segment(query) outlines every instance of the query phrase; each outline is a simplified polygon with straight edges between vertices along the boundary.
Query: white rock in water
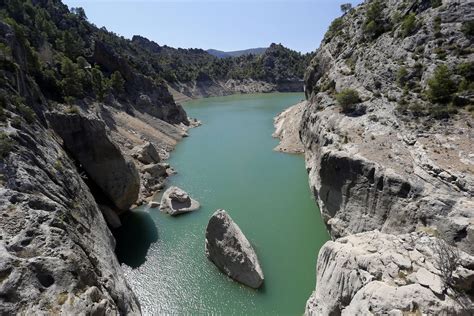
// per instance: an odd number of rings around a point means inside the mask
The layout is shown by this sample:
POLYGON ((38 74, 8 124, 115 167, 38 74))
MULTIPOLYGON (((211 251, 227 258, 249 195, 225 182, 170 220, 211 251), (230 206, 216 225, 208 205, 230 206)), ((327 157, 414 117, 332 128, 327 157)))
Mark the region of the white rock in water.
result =
POLYGON ((173 216, 180 214, 189 212, 194 211, 200 208, 200 204, 195 200, 190 198, 188 194, 180 188, 173 186, 166 190, 163 195, 161 202, 160 210, 173 216))
POLYGON ((258 288, 262 286, 264 280, 264 276, 256 254, 253 248, 238 226, 230 217, 225 210, 218 210, 212 216, 209 221, 206 231, 206 240, 205 247, 206 255, 220 270, 233 279, 243 284, 253 288, 258 288))

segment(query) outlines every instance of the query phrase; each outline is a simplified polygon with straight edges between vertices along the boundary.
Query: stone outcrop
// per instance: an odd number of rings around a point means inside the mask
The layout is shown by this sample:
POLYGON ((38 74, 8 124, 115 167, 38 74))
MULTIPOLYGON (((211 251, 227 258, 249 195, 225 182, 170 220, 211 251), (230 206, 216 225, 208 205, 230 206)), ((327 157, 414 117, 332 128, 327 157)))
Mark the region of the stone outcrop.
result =
POLYGON ((288 153, 292 153, 299 154, 304 152, 304 147, 300 139, 300 135, 299 135, 301 120, 304 111, 306 107, 306 101, 297 104, 287 109, 278 115, 274 120, 275 131, 272 136, 280 139, 279 145, 274 148, 274 150, 288 153))
POLYGON ((132 149, 132 156, 137 159, 141 162, 145 164, 159 163, 161 159, 155 147, 152 143, 148 142, 140 146, 137 146, 132 149))
MULTIPOLYGON (((361 28, 369 3, 360 6, 351 13, 343 17, 344 33, 328 39, 317 52, 306 75, 306 91, 309 102, 302 119, 301 138, 305 146, 306 165, 309 173, 310 184, 332 236, 337 237, 377 229, 391 233, 404 233, 427 227, 432 227, 470 253, 474 253, 474 228, 472 220, 474 216, 474 162, 468 158, 473 146, 474 131, 471 127, 474 123, 472 116, 461 113, 447 123, 430 118, 423 122, 401 115, 398 111, 398 101, 404 96, 395 75, 400 68, 417 69, 416 63, 421 64, 424 69, 417 84, 427 90, 427 82, 436 66, 444 62, 436 58, 434 53, 437 36, 431 23, 440 16, 443 33, 455 46, 464 47, 470 43, 460 29, 462 22, 474 14, 473 4, 468 2, 445 1, 441 7, 422 10, 414 5, 417 19, 427 22, 426 32, 421 28, 411 36, 403 37, 398 34, 400 27, 394 26, 395 33, 386 32, 375 40, 367 43, 361 28), (327 86, 334 86, 336 92, 346 88, 356 89, 361 97, 361 104, 368 112, 363 115, 353 115, 342 112, 335 99, 334 92, 323 90, 327 86), (426 47, 423 51, 415 51, 415 45, 426 47), (352 65, 349 73, 346 65, 352 65)), ((403 12, 398 1, 388 1, 382 15, 387 17, 394 12, 403 12)), ((449 64, 460 64, 469 60, 470 56, 449 57, 449 64)), ((424 104, 420 93, 411 92, 408 102, 424 104)))
POLYGON ((99 186, 102 191, 119 210, 126 211, 137 201, 140 187, 140 180, 138 172, 134 164, 123 156, 121 150, 109 139, 104 123, 96 118, 91 118, 76 114, 65 114, 54 112, 48 114, 48 120, 51 126, 55 131, 64 141, 64 145, 75 159, 79 162, 90 178, 99 186))
POLYGON ((237 225, 227 213, 225 210, 218 210, 212 216, 209 221, 206 231, 206 239, 205 248, 206 256, 224 273, 233 279, 243 284, 253 288, 258 288, 262 286, 264 280, 264 276, 256 254, 250 243, 237 225))
POLYGON ((163 194, 160 205, 160 211, 164 212, 172 216, 176 216, 177 215, 194 211, 200 209, 200 203, 193 199, 184 191, 178 187, 172 186, 166 190, 163 194))
MULTIPOLYGON (((333 239, 344 237, 323 247, 319 255, 317 288, 308 305, 315 314, 391 314, 415 313, 432 314, 466 314, 461 306, 454 301, 450 291, 440 283, 440 272, 432 268, 433 254, 424 254, 425 265, 412 262, 412 252, 399 250, 410 246, 406 233, 425 232, 433 237, 420 237, 419 241, 443 239, 470 255, 474 255, 474 164, 472 153, 474 135, 472 115, 460 108, 457 114, 443 120, 435 115, 439 105, 432 104, 425 96, 436 68, 444 64, 455 73, 459 66, 473 63, 472 40, 461 28, 474 17, 474 4, 470 1, 442 1, 441 6, 433 6, 431 1, 380 1, 382 9, 374 23, 380 33, 375 36, 367 26, 367 13, 374 1, 365 2, 339 19, 330 29, 307 70, 305 77, 305 91, 308 102, 301 121, 300 129, 311 190, 318 202, 323 219, 333 239), (350 109, 343 109, 335 96, 346 89, 352 89, 360 95, 350 109), (371 244, 372 236, 387 243, 384 251, 364 249, 363 243, 371 244), (399 262, 411 263, 413 271, 402 270, 399 262), (388 269, 376 274, 379 258, 388 269), (414 18, 416 23, 407 31, 407 22, 414 18), (384 254, 394 254, 394 260, 388 260, 384 254), (410 275, 406 283, 400 283, 404 275, 410 275), (383 232, 352 235, 376 230, 383 232), (344 265, 354 268, 354 272, 345 269, 344 265)), ((467 291, 465 306, 472 307, 472 292, 467 291)), ((456 267, 463 271, 472 270, 472 266, 463 264, 456 267)), ((457 93, 458 98, 473 100, 462 91, 457 93)), ((460 76, 453 74, 452 79, 459 84, 460 76)))
POLYGON ((9 136, 15 144, 13 150, 0 163, 0 172, 3 176, 0 191, 0 278, 0 314, 9 315, 20 313, 31 315, 48 314, 95 314, 99 315, 140 314, 139 302, 128 285, 114 253, 115 241, 89 189, 77 171, 75 165, 50 131, 45 130, 40 124, 27 124, 23 121, 22 127, 9 129, 9 136))
POLYGON ((237 94, 265 93, 276 92, 303 92, 303 81, 295 79, 296 80, 276 83, 251 79, 242 79, 240 80, 234 79, 223 80, 210 80, 187 82, 170 83, 168 87, 172 95, 179 100, 186 101, 190 99, 237 94))
POLYGON ((439 240, 422 233, 414 233, 396 236, 373 231, 349 236, 328 242, 321 248, 318 259, 316 290, 308 301, 306 308, 306 315, 398 315, 415 314, 438 315, 470 315, 474 310, 474 305, 465 292, 474 289, 474 257, 449 246, 439 244, 439 240), (453 264, 450 277, 444 268, 449 262, 443 252, 450 252, 456 255, 452 259, 453 264), (446 284, 446 278, 452 279, 451 285, 446 284))

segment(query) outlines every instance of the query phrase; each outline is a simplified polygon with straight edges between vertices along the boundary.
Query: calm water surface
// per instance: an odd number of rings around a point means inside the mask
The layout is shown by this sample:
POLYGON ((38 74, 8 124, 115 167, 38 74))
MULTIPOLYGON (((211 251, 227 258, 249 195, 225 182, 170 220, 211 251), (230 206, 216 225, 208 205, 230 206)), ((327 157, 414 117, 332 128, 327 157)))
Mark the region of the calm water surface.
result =
POLYGON ((328 238, 318 210, 310 194, 303 157, 274 152, 277 141, 271 137, 273 130, 273 117, 286 108, 302 99, 304 94, 290 93, 286 94, 269 94, 243 95, 204 99, 188 102, 185 106, 188 115, 202 120, 203 126, 190 130, 190 136, 178 145, 169 162, 178 170, 179 174, 169 179, 169 184, 181 187, 202 204, 202 208, 196 212, 175 218, 162 214, 158 210, 143 208, 134 211, 117 234, 117 253, 126 273, 128 281, 140 300, 143 312, 148 315, 166 314, 267 315, 302 315, 305 303, 315 286, 315 269, 318 250, 328 238), (253 245, 258 255, 265 277, 264 287, 259 290, 253 290, 232 281, 217 270, 204 254, 204 242, 205 230, 209 217, 218 208, 225 208, 253 245))

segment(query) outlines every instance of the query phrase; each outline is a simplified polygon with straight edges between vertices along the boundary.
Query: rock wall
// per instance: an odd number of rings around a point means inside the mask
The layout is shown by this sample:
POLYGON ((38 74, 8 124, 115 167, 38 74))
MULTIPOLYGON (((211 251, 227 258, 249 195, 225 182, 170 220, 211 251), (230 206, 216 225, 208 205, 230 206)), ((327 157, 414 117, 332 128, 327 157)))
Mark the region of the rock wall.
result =
POLYGON ((306 308, 306 314, 313 315, 400 315, 413 314, 436 315, 470 315, 474 306, 465 291, 471 291, 474 285, 474 257, 462 252, 457 253, 452 247, 437 244, 439 239, 416 233, 396 236, 373 231, 349 236, 328 242, 321 248, 318 259, 317 279, 318 283, 317 289, 309 299, 306 308), (456 253, 456 267, 451 271, 452 275, 447 275, 439 261, 440 248, 456 253), (445 280, 448 276, 452 281, 452 287, 446 287, 445 280))
MULTIPOLYGON (((463 251, 463 257, 474 254, 474 163, 472 159, 474 144, 473 116, 461 109, 449 119, 439 120, 428 114, 421 116, 403 113, 402 105, 407 104, 410 109, 431 107, 425 96, 429 81, 438 65, 444 64, 452 69, 473 61, 472 38, 462 32, 462 25, 474 17, 474 4, 469 1, 443 1, 439 7, 433 7, 429 1, 383 1, 380 19, 387 27, 377 38, 368 38, 366 23, 367 12, 374 1, 367 1, 339 19, 340 27, 329 32, 308 68, 305 78, 305 90, 308 103, 303 115, 300 130, 310 185, 329 231, 335 242, 328 242, 321 250, 318 263, 316 292, 308 302, 307 314, 347 314, 420 312, 426 314, 472 314, 472 291, 460 291, 467 296, 467 313, 462 306, 451 300, 452 296, 447 288, 434 290, 429 285, 416 281, 400 286, 396 271, 391 268, 385 273, 396 273, 389 278, 378 278, 370 269, 377 269, 377 262, 366 258, 379 250, 361 250, 357 247, 375 238, 387 243, 385 250, 376 256, 386 267, 398 263, 384 259, 385 254, 394 252, 402 260, 412 264, 409 251, 399 252, 400 247, 410 246, 403 234, 423 231, 426 235, 419 240, 439 237, 463 251), (358 91, 359 99, 351 110, 342 110, 335 96, 345 89, 358 91), (413 14, 418 26, 408 34, 404 34, 403 20, 413 14), (411 86, 400 84, 400 74, 404 70, 409 74, 411 86), (359 261, 363 262, 354 265, 354 272, 346 271, 345 262, 350 266, 359 261), (382 232, 357 235, 351 235, 375 230, 382 232)), ((442 272, 424 267, 435 275, 428 278, 438 279, 442 272)), ((470 264, 461 267, 473 270, 470 264)))
POLYGON ((116 55, 108 55, 107 61, 96 59, 97 63, 110 63, 110 72, 120 63, 125 75, 136 80, 125 85, 127 94, 116 99, 110 94, 103 103, 96 103, 87 97, 73 104, 61 104, 48 99, 38 86, 29 64, 27 49, 17 37, 14 28, 0 21, 0 41, 8 53, 1 56, 0 81, 0 218, 0 314, 10 315, 15 314, 35 315, 39 314, 136 315, 141 314, 139 302, 127 283, 114 251, 115 241, 100 209, 102 209, 111 227, 121 225, 115 212, 128 210, 152 188, 165 178, 160 176, 156 182, 144 177, 151 165, 133 161, 133 147, 149 142, 153 144, 162 158, 167 158, 169 152, 182 137, 190 124, 183 109, 173 101, 164 84, 160 85, 124 66, 116 55), (99 207, 93 187, 87 185, 91 178, 111 204, 99 207))
POLYGON ((230 79, 225 81, 221 80, 212 80, 208 80, 191 82, 189 83, 174 83, 169 85, 171 93, 175 95, 180 99, 185 101, 187 96, 190 99, 217 96, 224 96, 234 94, 269 93, 272 92, 303 92, 303 81, 286 81, 277 83, 273 83, 264 81, 259 81, 251 79, 246 79, 240 80, 230 79), (182 96, 186 96, 183 99, 182 96))
POLYGON ((126 282, 119 264, 114 253, 115 242, 91 193, 76 169, 75 165, 52 132, 37 124, 29 125, 23 122, 24 126, 16 127, 10 126, 7 133, 14 144, 13 150, 0 164, 0 171, 2 175, 2 186, 0 190, 0 212, 3 219, 0 223, 0 250, 1 254, 0 267, 1 282, 0 291, 0 313, 5 314, 53 314, 57 313, 70 314, 88 313, 93 314, 140 314, 140 304, 126 282))

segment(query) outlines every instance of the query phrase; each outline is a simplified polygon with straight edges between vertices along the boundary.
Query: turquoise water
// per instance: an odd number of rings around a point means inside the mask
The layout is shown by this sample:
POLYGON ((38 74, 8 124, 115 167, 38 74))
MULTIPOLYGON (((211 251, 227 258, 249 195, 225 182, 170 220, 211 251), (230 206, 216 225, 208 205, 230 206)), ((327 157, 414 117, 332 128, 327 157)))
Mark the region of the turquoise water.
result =
POLYGON ((302 99, 304 94, 296 93, 244 95, 204 99, 188 102, 185 106, 188 115, 202 121, 203 125, 190 131, 190 137, 183 140, 172 154, 170 162, 179 173, 169 179, 169 184, 181 187, 202 204, 202 208, 196 212, 173 218, 160 213, 157 209, 138 209, 122 222, 126 224, 117 234, 117 253, 125 269, 127 279, 140 300, 144 314, 293 315, 302 315, 307 299, 315 287, 315 272, 317 253, 328 236, 310 192, 303 157, 274 152, 277 141, 271 137, 273 130, 273 117, 286 108, 302 99), (253 245, 258 255, 265 277, 264 288, 253 290, 230 280, 208 261, 204 253, 204 239, 207 220, 217 208, 225 208, 253 245))

